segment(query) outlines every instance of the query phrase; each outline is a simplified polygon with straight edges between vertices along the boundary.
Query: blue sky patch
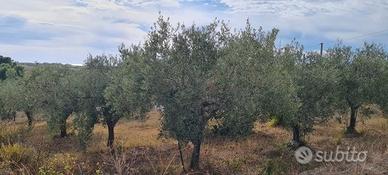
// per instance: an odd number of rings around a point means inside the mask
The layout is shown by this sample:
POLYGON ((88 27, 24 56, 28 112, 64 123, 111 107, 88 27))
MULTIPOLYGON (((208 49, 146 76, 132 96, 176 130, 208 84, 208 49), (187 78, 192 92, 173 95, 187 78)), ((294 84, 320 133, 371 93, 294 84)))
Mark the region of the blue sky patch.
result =
POLYGON ((305 46, 306 50, 314 51, 319 49, 319 43, 324 42, 325 48, 332 47, 339 39, 345 44, 358 48, 364 41, 382 43, 386 49, 388 45, 388 0, 371 0, 367 1, 349 0, 310 1, 302 0, 252 0, 248 1, 244 0, 63 0, 59 1, 45 0, 24 1, 2 0, 2 6, 0 6, 0 55, 10 56, 18 61, 25 62, 37 61, 42 62, 58 62, 76 64, 81 64, 88 54, 117 54, 117 48, 121 43, 130 44, 137 44, 144 41, 150 28, 157 19, 159 12, 170 18, 173 24, 178 23, 204 25, 216 18, 226 20, 232 28, 240 29, 245 26, 246 18, 250 19, 252 25, 257 28, 261 26, 267 31, 275 27, 281 30, 277 42, 278 47, 283 46, 295 39, 305 46))

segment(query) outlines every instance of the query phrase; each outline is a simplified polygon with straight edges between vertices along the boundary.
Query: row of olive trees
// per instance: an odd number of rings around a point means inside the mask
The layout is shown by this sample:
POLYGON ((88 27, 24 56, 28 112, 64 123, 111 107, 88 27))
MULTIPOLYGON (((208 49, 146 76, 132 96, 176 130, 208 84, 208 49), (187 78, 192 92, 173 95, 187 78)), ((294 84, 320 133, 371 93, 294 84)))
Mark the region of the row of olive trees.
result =
POLYGON ((293 134, 292 145, 297 146, 304 144, 302 136, 312 130, 315 123, 327 120, 337 113, 343 114, 350 110, 350 121, 346 132, 354 135, 357 113, 362 105, 377 104, 383 109, 387 110, 387 90, 388 55, 380 45, 366 43, 359 49, 354 50, 340 44, 331 49, 324 55, 304 52, 302 46, 294 42, 283 48, 275 48, 275 42, 278 30, 264 32, 261 28, 255 29, 247 22, 246 28, 238 32, 232 32, 228 26, 218 21, 202 27, 179 25, 175 27, 161 16, 150 33, 144 47, 146 63, 152 71, 148 75, 153 99, 155 103, 164 107, 162 122, 162 134, 176 139, 178 144, 191 142, 194 146, 190 166, 194 169, 198 168, 201 145, 204 138, 204 131, 210 119, 220 120, 222 124, 217 127, 218 132, 230 136, 241 136, 249 134, 252 130, 255 121, 264 121, 273 117, 278 118, 283 126, 290 129, 293 134))
POLYGON ((364 105, 376 104, 386 111, 388 107, 388 64, 387 54, 380 45, 367 44, 356 50, 339 44, 322 55, 305 52, 300 44, 293 42, 283 48, 275 48, 275 42, 279 30, 275 29, 269 32, 252 28, 248 21, 244 30, 232 32, 228 26, 222 22, 217 21, 205 26, 187 26, 180 24, 172 26, 168 19, 160 17, 151 30, 144 44, 127 48, 123 45, 119 49, 120 55, 116 57, 101 56, 89 57, 83 67, 55 66, 38 66, 21 78, 1 81, 0 100, 1 108, 11 112, 25 111, 32 123, 32 114, 44 114, 51 132, 65 138, 67 134, 66 121, 70 115, 74 115, 74 122, 81 145, 85 149, 95 124, 101 122, 108 127, 108 137, 107 146, 112 147, 114 142, 114 127, 121 118, 144 119, 152 106, 163 106, 161 135, 177 139, 179 148, 188 143, 192 143, 194 147, 191 158, 191 169, 199 169, 200 151, 209 119, 218 120, 220 124, 212 128, 214 132, 231 137, 245 136, 251 133, 256 121, 266 121, 272 118, 277 118, 283 126, 292 132, 292 146, 303 145, 303 136, 313 129, 315 123, 328 120, 337 113, 346 114, 349 110, 350 120, 347 132, 354 134, 358 110, 364 105))
POLYGON ((0 86, 1 84, 0 93, 0 119, 11 119, 15 120, 16 114, 16 109, 24 108, 25 104, 17 103, 15 99, 19 99, 21 96, 20 92, 23 90, 19 89, 18 82, 16 80, 21 78, 24 74, 24 68, 18 64, 9 57, 0 56, 0 86))
POLYGON ((47 122, 50 133, 55 136, 64 137, 68 136, 67 129, 67 120, 72 114, 74 118, 74 122, 81 145, 85 149, 87 139, 90 137, 94 125, 98 122, 102 122, 108 126, 109 136, 107 146, 112 146, 114 138, 114 126, 122 116, 143 116, 150 108, 144 100, 148 99, 143 95, 147 90, 144 85, 145 79, 141 77, 144 72, 140 51, 135 50, 130 50, 123 48, 119 50, 122 54, 120 58, 104 56, 88 57, 83 67, 76 67, 64 65, 37 65, 31 70, 26 72, 24 76, 20 76, 13 78, 8 78, 0 82, 0 115, 2 119, 12 114, 14 116, 17 111, 24 111, 28 119, 28 125, 32 127, 33 115, 37 114, 42 115, 47 122))

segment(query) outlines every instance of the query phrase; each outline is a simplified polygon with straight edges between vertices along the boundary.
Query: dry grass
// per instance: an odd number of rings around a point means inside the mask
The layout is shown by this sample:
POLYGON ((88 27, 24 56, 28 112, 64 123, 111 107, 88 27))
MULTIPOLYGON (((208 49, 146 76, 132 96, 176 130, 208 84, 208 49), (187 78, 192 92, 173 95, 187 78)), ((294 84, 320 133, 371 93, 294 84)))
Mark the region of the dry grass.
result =
MULTIPOLYGON (((388 120, 381 117, 375 117, 358 123, 358 130, 362 136, 355 138, 346 138, 343 134, 346 123, 341 124, 334 120, 316 126, 314 132, 307 136, 306 140, 313 149, 320 150, 335 150, 337 144, 343 148, 347 146, 355 146, 361 150, 368 150, 369 159, 363 164, 320 164, 314 163, 307 165, 301 165, 296 162, 293 156, 293 151, 286 146, 291 136, 289 132, 279 127, 271 127, 266 124, 256 123, 253 134, 245 138, 231 139, 208 135, 202 147, 201 156, 203 173, 208 174, 298 174, 303 171, 307 174, 379 174, 388 169, 388 125, 388 120)), ((74 174, 91 174, 106 173, 110 174, 121 171, 125 174, 180 174, 182 170, 178 156, 177 144, 174 140, 159 138, 160 115, 156 112, 151 112, 147 121, 133 121, 121 120, 115 128, 116 140, 115 144, 119 146, 116 155, 111 155, 106 146, 107 128, 99 124, 94 128, 93 135, 86 152, 79 151, 76 138, 72 135, 62 139, 52 139, 47 132, 46 122, 36 122, 31 132, 26 134, 23 144, 28 145, 38 151, 44 152, 48 161, 55 157, 62 161, 66 161, 66 156, 70 155, 75 166, 67 169, 74 174)), ((25 126, 25 118, 9 123, 6 128, 19 127, 25 126)), ((188 165, 192 148, 189 144, 184 151, 185 164, 188 165)), ((51 162, 44 162, 45 167, 51 162)))
MULTIPOLYGON (((142 121, 128 121, 124 119, 120 121, 115 128, 115 142, 121 146, 128 148, 143 147, 141 146, 148 147, 154 147, 156 148, 163 145, 175 143, 171 140, 161 139, 158 138, 159 132, 160 118, 160 114, 156 112, 150 112, 148 120, 142 121)), ((94 151, 104 149, 106 148, 106 141, 108 136, 107 133, 107 127, 101 124, 95 126, 93 132, 93 136, 91 139, 92 143, 89 145, 91 146, 88 150, 94 151)))

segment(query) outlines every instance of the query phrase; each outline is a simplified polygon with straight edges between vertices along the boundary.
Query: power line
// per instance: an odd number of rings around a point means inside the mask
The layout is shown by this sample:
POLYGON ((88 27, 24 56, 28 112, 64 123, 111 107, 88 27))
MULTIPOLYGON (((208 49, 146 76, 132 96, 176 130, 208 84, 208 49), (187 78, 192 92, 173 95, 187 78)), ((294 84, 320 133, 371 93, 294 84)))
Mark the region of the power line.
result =
POLYGON ((357 36, 345 39, 343 39, 348 41, 350 40, 362 38, 368 36, 373 36, 383 34, 387 32, 388 32, 388 29, 384 29, 386 30, 376 31, 378 32, 373 32, 357 36))
MULTIPOLYGON (((384 30, 373 32, 368 33, 352 37, 344 39, 341 39, 339 40, 344 42, 356 39, 358 39, 370 36, 378 36, 376 35, 386 34, 384 33, 388 34, 388 29, 384 29, 384 30)), ((331 44, 337 42, 335 41, 328 41, 330 42, 326 42, 327 45, 327 43, 331 44)), ((321 47, 321 51, 322 49, 322 47, 323 43, 320 43, 321 47)))

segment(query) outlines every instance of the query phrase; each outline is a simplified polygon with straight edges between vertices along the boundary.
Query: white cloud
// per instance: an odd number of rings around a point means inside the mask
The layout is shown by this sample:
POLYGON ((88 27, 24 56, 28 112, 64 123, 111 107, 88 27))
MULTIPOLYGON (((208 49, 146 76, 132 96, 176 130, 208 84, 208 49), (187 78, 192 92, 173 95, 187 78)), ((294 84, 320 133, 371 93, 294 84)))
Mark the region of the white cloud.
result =
POLYGON ((221 3, 223 3, 231 8, 233 13, 240 13, 240 12, 256 14, 265 14, 265 13, 277 15, 288 16, 307 16, 315 14, 335 14, 339 15, 341 14, 352 13, 356 11, 366 11, 374 9, 387 9, 388 5, 388 2, 384 0, 367 0, 369 1, 361 0, 220 0, 221 3))
MULTIPOLYGON (((241 20, 242 17, 249 17, 252 23, 257 26, 262 25, 267 28, 275 27, 279 28, 281 32, 291 38, 295 37, 300 40, 307 37, 311 38, 315 37, 317 45, 320 41, 329 40, 333 42, 338 39, 342 39, 346 42, 347 38, 352 38, 356 36, 361 36, 373 32, 388 29, 388 23, 384 22, 388 17, 388 1, 384 0, 295 0, 219 0, 232 10, 227 13, 234 19, 241 20), (302 33, 299 36, 293 35, 293 33, 302 33)), ((372 37, 359 37, 361 39, 349 41, 348 44, 360 43, 364 40, 370 39, 372 37)), ((379 42, 387 42, 382 40, 375 40, 379 42)))
MULTIPOLYGON (((144 40, 146 33, 140 26, 149 26, 157 17, 157 12, 145 11, 131 7, 124 6, 112 1, 90 0, 78 2, 68 0, 64 1, 60 0, 36 0, 32 3, 10 0, 2 0, 5 5, 0 6, 0 16, 16 16, 26 20, 24 33, 32 32, 39 29, 48 34, 54 32, 53 36, 46 40, 31 40, 27 39, 21 42, 15 43, 6 43, 0 44, 0 50, 10 55, 21 61, 26 60, 30 56, 36 59, 55 58, 54 52, 59 57, 67 57, 72 60, 72 63, 81 63, 83 58, 89 53, 97 54, 104 53, 116 53, 119 43, 137 43, 144 40), (22 53, 28 51, 31 55, 22 53), (42 58, 37 57, 41 55, 42 58)), ((10 29, 15 31, 20 29, 10 29)))
MULTIPOLYGON (((262 26, 268 30, 273 27, 281 29, 281 39, 283 43, 295 37, 305 42, 304 44, 318 43, 323 40, 334 41, 340 37, 343 39, 350 38, 372 32, 388 29, 388 23, 385 22, 388 17, 388 1, 382 0, 271 0, 211 0, 207 1, 177 0, 44 0, 25 1, 16 0, 1 0, 0 17, 5 16, 17 17, 25 20, 25 25, 10 32, 25 35, 37 33, 47 33, 47 39, 34 39, 34 37, 26 37, 20 42, 7 43, 6 39, 2 40, 0 30, 0 54, 5 54, 13 57, 20 61, 26 60, 31 61, 30 57, 42 61, 54 59, 56 55, 61 58, 68 58, 67 63, 82 63, 83 58, 89 53, 95 54, 106 53, 116 53, 118 45, 123 42, 127 44, 144 41, 148 30, 158 16, 160 10, 164 16, 170 16, 172 23, 183 22, 187 24, 195 23, 200 25, 208 23, 216 17, 230 21, 231 26, 239 28, 244 26, 247 17, 255 27, 262 26), (223 3, 226 7, 221 7, 223 3)), ((387 37, 380 37, 379 41, 388 43, 387 37)), ((351 42, 360 42, 362 38, 351 42)))
POLYGON ((176 0, 113 0, 111 1, 118 3, 116 4, 125 5, 141 7, 153 6, 158 5, 156 6, 171 7, 177 7, 179 6, 179 2, 176 0))

